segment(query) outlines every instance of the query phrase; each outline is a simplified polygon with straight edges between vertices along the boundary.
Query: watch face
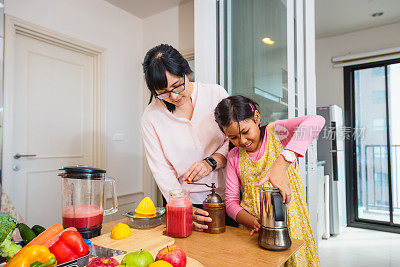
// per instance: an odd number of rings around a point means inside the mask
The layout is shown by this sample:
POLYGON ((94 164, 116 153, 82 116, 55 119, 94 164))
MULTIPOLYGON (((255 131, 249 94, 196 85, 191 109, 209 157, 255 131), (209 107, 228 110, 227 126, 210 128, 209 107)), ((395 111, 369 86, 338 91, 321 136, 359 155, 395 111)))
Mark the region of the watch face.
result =
POLYGON ((215 159, 211 157, 207 157, 205 160, 209 163, 212 168, 213 166, 213 170, 217 165, 217 163, 215 159))

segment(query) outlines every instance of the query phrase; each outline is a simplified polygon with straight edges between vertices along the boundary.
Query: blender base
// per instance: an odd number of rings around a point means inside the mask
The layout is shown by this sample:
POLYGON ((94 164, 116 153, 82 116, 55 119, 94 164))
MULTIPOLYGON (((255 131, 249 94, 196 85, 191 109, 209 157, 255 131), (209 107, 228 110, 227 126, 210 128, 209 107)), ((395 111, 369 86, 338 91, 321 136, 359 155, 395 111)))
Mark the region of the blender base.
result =
POLYGON ((82 235, 82 237, 86 239, 90 239, 101 235, 101 232, 102 226, 100 226, 98 227, 93 229, 87 230, 79 230, 78 228, 78 232, 82 235))

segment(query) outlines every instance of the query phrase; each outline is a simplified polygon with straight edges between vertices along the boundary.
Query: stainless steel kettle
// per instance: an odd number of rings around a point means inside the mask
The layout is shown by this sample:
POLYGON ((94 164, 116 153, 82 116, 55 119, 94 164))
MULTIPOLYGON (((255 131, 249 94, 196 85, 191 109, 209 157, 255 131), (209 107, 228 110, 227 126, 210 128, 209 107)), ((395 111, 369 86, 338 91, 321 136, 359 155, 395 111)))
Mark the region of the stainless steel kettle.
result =
POLYGON ((283 250, 288 249, 291 245, 291 240, 289 232, 287 225, 287 209, 282 200, 282 196, 277 188, 268 187, 260 188, 260 216, 261 226, 259 230, 259 234, 258 241, 259 245, 264 248, 270 250, 283 250))

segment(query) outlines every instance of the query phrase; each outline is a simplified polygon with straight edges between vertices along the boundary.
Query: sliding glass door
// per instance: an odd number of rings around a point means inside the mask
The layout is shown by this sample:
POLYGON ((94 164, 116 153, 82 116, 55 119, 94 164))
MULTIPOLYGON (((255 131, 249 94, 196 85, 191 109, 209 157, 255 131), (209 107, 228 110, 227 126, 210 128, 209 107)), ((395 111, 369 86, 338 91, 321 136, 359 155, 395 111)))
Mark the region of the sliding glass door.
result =
POLYGON ((399 166, 400 154, 400 107, 399 103, 400 99, 400 60, 389 61, 346 67, 345 72, 346 98, 346 125, 354 127, 354 138, 347 140, 347 146, 354 152, 347 154, 348 175, 349 179, 348 192, 350 197, 349 208, 349 225, 392 231, 400 231, 400 183, 399 166))
POLYGON ((264 123, 288 117, 288 63, 287 56, 288 52, 287 35, 287 5, 286 0, 230 0, 225 2, 225 31, 223 36, 225 43, 225 78, 222 82, 231 95, 238 94, 244 95, 255 100, 261 105, 262 119, 264 123))
MULTIPOLYGON (((256 100, 260 105, 262 124, 282 119, 316 113, 315 52, 315 27, 314 0, 218 0, 218 39, 218 81, 231 95, 240 94, 256 100)), ((317 167, 316 144, 315 142, 309 147, 306 157, 299 159, 299 163, 310 214, 311 223, 315 233, 317 234, 318 184, 316 172, 317 167)))

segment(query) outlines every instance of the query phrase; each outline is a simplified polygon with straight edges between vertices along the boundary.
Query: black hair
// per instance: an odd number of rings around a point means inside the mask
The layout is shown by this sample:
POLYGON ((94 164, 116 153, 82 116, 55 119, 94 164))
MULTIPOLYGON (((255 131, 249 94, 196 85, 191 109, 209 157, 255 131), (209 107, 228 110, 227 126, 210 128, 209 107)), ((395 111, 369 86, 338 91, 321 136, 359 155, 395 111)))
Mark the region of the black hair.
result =
MULTIPOLYGON (((174 48, 170 45, 166 44, 161 44, 151 49, 146 53, 143 64, 143 69, 147 86, 151 93, 149 104, 153 101, 152 100, 156 93, 156 90, 160 90, 165 89, 168 85, 166 74, 166 71, 174 75, 181 77, 193 73, 186 59, 174 48)), ((163 100, 163 101, 170 112, 173 112, 175 109, 175 105, 174 105, 163 100)))
POLYGON ((218 125, 222 132, 224 132, 223 127, 228 127, 231 123, 235 121, 239 124, 239 122, 248 119, 254 118, 254 114, 257 109, 258 111, 259 106, 257 102, 251 99, 241 95, 233 95, 221 100, 215 109, 214 113, 215 119, 218 125))

